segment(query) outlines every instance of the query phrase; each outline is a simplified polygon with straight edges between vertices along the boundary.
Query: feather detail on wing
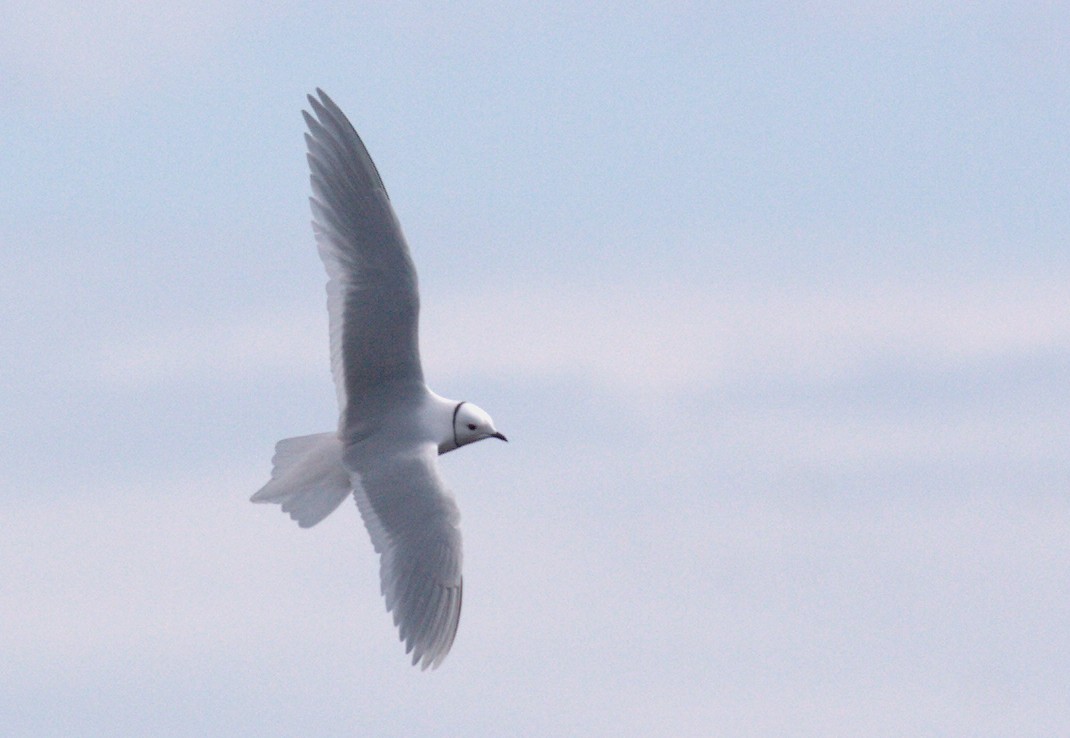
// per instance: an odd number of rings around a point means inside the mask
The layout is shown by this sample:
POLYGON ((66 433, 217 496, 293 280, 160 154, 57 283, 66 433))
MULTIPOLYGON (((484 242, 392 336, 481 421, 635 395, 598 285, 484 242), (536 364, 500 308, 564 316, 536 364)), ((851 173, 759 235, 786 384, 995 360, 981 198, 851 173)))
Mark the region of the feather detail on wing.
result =
POLYGON ((322 90, 317 90, 318 98, 308 97, 314 115, 303 113, 310 132, 305 135, 313 196, 310 200, 314 218, 313 228, 328 277, 327 289, 332 371, 336 385, 342 429, 359 417, 361 422, 372 422, 366 402, 368 395, 387 382, 423 380, 418 347, 419 300, 416 273, 403 235, 381 178, 360 138, 341 110, 322 90))
POLYGON ((407 651, 422 668, 438 666, 450 650, 457 630, 461 608, 463 584, 461 573, 462 552, 458 509, 452 497, 444 487, 437 471, 437 449, 433 444, 408 447, 392 455, 367 454, 355 462, 347 461, 348 465, 359 470, 353 477, 354 496, 375 548, 381 557, 381 589, 407 651))

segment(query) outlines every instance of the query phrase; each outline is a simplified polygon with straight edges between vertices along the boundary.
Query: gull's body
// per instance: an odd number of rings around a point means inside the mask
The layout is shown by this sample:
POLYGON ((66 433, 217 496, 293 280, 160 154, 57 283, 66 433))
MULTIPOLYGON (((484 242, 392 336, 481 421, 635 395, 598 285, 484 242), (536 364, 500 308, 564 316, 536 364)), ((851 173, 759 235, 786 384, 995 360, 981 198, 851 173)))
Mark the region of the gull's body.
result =
POLYGON ((505 440, 484 411, 469 403, 448 400, 433 393, 424 382, 418 347, 419 298, 416 274, 409 251, 379 174, 358 135, 339 108, 319 89, 319 99, 308 96, 315 117, 304 112, 312 188, 313 229, 329 278, 327 287, 332 369, 340 407, 339 430, 284 440, 277 444, 271 481, 253 496, 252 501, 276 503, 303 527, 313 526, 333 511, 352 492, 381 561, 381 590, 414 664, 436 667, 450 650, 457 628, 462 599, 461 546, 458 509, 437 472, 437 455, 491 436, 505 440))

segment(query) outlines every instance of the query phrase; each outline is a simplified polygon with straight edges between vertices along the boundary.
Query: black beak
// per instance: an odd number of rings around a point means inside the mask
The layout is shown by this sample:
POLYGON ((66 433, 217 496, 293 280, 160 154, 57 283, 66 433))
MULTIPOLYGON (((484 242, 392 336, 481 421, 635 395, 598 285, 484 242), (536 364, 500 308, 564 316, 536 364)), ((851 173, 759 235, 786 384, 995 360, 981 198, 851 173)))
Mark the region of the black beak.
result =
POLYGON ((508 442, 508 439, 502 433, 498 432, 497 432, 489 436, 499 439, 503 441, 508 442))

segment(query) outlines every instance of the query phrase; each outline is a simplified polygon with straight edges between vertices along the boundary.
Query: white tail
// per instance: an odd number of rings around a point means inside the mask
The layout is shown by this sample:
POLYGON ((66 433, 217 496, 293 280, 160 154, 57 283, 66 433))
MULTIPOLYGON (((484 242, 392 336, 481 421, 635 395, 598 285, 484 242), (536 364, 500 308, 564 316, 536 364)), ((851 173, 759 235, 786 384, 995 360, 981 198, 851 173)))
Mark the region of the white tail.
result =
POLYGON ((342 444, 335 433, 322 433, 280 440, 276 445, 271 480, 250 498, 252 502, 280 504, 283 511, 305 528, 315 525, 336 509, 351 491, 350 475, 342 463, 342 444))

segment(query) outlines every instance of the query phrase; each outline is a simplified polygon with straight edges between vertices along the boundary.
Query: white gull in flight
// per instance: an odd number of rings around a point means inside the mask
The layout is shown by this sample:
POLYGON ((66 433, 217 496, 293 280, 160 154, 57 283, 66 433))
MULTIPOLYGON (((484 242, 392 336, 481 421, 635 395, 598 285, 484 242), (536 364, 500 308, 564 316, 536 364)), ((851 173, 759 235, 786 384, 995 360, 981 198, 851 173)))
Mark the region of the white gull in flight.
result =
POLYGON ((462 602, 462 551, 458 508, 439 475, 436 456, 486 438, 505 439, 486 412, 471 403, 446 400, 425 385, 418 349, 419 296, 414 265, 382 180, 361 139, 340 108, 320 89, 317 97, 308 97, 314 116, 303 112, 309 131, 305 136, 311 173, 313 229, 328 276, 327 286, 331 361, 340 410, 338 431, 285 439, 276 444, 271 480, 251 498, 255 502, 279 504, 302 527, 314 526, 332 512, 352 492, 379 557, 381 590, 414 665, 437 667, 449 652, 456 634, 462 602))

